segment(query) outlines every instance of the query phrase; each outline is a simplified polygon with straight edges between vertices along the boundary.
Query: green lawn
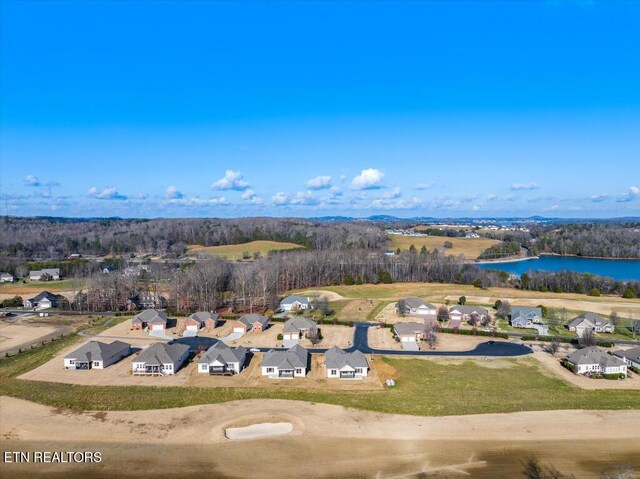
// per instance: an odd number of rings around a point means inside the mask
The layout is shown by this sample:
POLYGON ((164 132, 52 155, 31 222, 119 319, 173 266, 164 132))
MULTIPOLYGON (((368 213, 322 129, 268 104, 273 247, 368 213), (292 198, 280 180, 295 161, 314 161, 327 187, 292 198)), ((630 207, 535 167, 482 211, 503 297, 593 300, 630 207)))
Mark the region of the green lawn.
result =
POLYGON ((625 390, 585 391, 541 370, 537 362, 532 358, 494 360, 487 365, 503 367, 488 367, 470 360, 455 364, 430 360, 378 358, 397 370, 397 386, 382 391, 354 392, 268 388, 226 388, 115 386, 86 386, 17 380, 16 376, 43 363, 80 338, 75 335, 12 358, 0 360, 0 394, 25 399, 52 406, 83 410, 134 410, 179 407, 244 399, 270 398, 300 400, 340 405, 374 411, 418 415, 449 415, 561 409, 640 409, 640 391, 625 390))

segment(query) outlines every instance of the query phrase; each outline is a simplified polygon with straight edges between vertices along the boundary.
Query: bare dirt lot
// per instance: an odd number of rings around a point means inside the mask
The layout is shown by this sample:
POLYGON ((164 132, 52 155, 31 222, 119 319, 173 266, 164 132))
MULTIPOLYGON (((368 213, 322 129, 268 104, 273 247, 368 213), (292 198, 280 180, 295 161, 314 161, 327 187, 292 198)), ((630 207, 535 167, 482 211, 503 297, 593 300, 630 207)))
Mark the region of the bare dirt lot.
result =
POLYGON ((0 354, 15 350, 21 347, 27 347, 52 335, 61 331, 61 328, 42 324, 9 323, 2 321, 0 323, 0 354))
MULTIPOLYGON (((479 344, 490 340, 505 341, 501 339, 495 338, 461 335, 442 333, 437 334, 437 343, 434 351, 466 351, 474 349, 479 344)), ((373 327, 368 329, 368 335, 369 345, 373 348, 380 349, 402 350, 400 342, 394 340, 390 329, 386 328, 377 328, 373 327)), ((422 341, 418 343, 421 350, 429 350, 428 344, 422 341)))
POLYGON ((48 407, 4 396, 0 400, 0 433, 6 450, 82 450, 102 451, 103 459, 100 464, 0 464, 2 475, 18 478, 47 476, 73 479, 98 474, 129 478, 159 474, 163 477, 202 477, 227 478, 336 478, 351 477, 366 478, 417 477, 452 478, 466 475, 477 478, 511 479, 522 475, 522 458, 537 455, 566 474, 571 473, 582 479, 596 479, 613 464, 628 463, 637 470, 640 466, 637 444, 640 440, 640 411, 553 411, 465 416, 419 417, 373 413, 336 406, 283 400, 252 400, 174 409, 122 412, 75 412, 48 407), (286 420, 294 426, 292 432, 286 436, 239 441, 225 439, 224 430, 228 427, 286 420), (294 460, 302 450, 314 450, 302 461, 294 460))

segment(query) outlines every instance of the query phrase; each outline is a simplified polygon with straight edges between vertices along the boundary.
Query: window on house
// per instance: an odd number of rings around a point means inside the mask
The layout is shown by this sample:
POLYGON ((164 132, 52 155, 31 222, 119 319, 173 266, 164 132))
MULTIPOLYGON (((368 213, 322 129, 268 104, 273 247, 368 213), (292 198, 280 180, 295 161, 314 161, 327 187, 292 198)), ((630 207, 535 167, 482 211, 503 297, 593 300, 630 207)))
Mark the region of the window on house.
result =
POLYGON ((274 368, 270 367, 269 366, 266 370, 267 373, 272 373, 274 372, 274 368))
POLYGON ((94 361, 93 364, 94 367, 98 367, 100 366, 100 362, 98 361, 94 361))

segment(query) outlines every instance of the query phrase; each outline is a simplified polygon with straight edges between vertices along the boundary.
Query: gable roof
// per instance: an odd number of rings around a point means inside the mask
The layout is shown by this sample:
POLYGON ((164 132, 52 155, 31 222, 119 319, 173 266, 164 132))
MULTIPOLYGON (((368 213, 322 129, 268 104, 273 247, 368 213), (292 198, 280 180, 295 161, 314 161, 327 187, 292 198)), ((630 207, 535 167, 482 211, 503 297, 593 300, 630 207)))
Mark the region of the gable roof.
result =
POLYGON ((130 349, 130 344, 115 340, 111 343, 104 343, 96 341, 91 341, 65 356, 64 359, 74 359, 78 361, 88 361, 86 362, 105 360, 130 349))
POLYGON ((450 309, 450 313, 451 312, 457 311, 464 315, 469 315, 474 313, 482 315, 488 315, 488 311, 486 308, 479 306, 456 305, 450 309))
POLYGON ((60 272, 60 268, 47 268, 49 269, 35 270, 29 272, 30 275, 41 274, 48 274, 52 276, 58 275, 59 277, 60 272))
POLYGON ((341 369, 346 366, 349 366, 353 368, 368 368, 369 365, 364 354, 358 350, 348 353, 336 346, 334 346, 325 353, 325 364, 327 368, 334 369, 341 369))
POLYGON ((132 320, 132 324, 145 323, 167 323, 167 315, 165 312, 153 309, 148 309, 136 314, 132 320))
POLYGON ((64 295, 54 294, 47 291, 43 291, 34 297, 28 300, 30 302, 38 302, 46 298, 47 299, 51 301, 60 301, 65 299, 64 295))
POLYGON ((511 306, 511 318, 514 319, 521 317, 526 318, 534 318, 532 317, 542 318, 542 309, 539 307, 511 306))
POLYGON ((268 324, 269 318, 258 314, 252 313, 254 314, 248 314, 241 317, 238 321, 249 327, 254 326, 252 325, 256 323, 260 323, 263 327, 268 324))
POLYGON ((404 303, 412 309, 416 309, 420 307, 426 307, 432 309, 437 309, 434 305, 427 302, 419 298, 415 297, 406 297, 408 298, 404 298, 404 303))
POLYGON ((287 350, 276 350, 272 349, 266 352, 263 359, 262 364, 263 367, 274 367, 278 369, 284 369, 307 368, 309 357, 309 352, 304 348, 299 345, 296 345, 287 350))
POLYGON ((588 312, 574 318, 567 326, 570 328, 580 326, 585 321, 589 324, 594 327, 596 326, 601 327, 611 325, 609 326, 613 326, 611 322, 603 317, 595 313, 588 312))
POLYGON ((154 343, 139 354, 138 357, 132 361, 152 364, 164 364, 175 363, 184 353, 189 351, 189 346, 181 343, 154 343))
POLYGON ((606 353, 597 347, 593 346, 577 350, 568 356, 568 360, 572 363, 578 365, 584 365, 599 364, 604 367, 620 366, 625 364, 622 360, 606 353))
POLYGON ((10 274, 6 272, 0 272, 0 277, 12 277, 13 279, 13 275, 10 274))
POLYGON ((226 364, 231 363, 244 363, 246 356, 246 348, 240 346, 235 348, 231 348, 222 341, 218 341, 217 343, 210 347, 198 362, 200 364, 209 364, 216 361, 226 364))
POLYGON ((308 318, 297 316, 293 318, 288 320, 284 323, 283 332, 285 333, 298 332, 301 330, 307 329, 311 330, 317 328, 316 322, 308 318))
POLYGON ((612 354, 620 358, 625 358, 628 360, 633 361, 640 364, 640 346, 639 346, 625 350, 618 350, 613 352, 612 354))
POLYGON ((301 295, 291 295, 289 296, 284 298, 280 303, 281 305, 285 305, 292 304, 297 301, 298 302, 302 304, 308 305, 310 300, 306 297, 301 295))
POLYGON ((422 323, 414 322, 401 322, 396 324, 395 324, 394 328, 398 335, 404 335, 420 333, 425 332, 427 328, 426 324, 422 323))
POLYGON ((218 321, 217 320, 220 316, 217 314, 205 311, 200 311, 190 315, 187 319, 193 320, 199 322, 197 323, 201 324, 210 319, 218 321))

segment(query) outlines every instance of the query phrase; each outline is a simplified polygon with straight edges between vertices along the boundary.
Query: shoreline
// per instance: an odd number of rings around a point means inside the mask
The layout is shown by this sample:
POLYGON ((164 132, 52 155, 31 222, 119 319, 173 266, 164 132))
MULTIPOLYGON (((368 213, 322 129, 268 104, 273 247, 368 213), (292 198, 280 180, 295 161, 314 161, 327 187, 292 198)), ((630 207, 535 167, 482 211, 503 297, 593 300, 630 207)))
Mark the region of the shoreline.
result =
POLYGON ((512 263, 526 261, 535 259, 539 259, 539 256, 532 256, 530 257, 517 257, 492 260, 471 261, 466 264, 493 264, 512 263))

